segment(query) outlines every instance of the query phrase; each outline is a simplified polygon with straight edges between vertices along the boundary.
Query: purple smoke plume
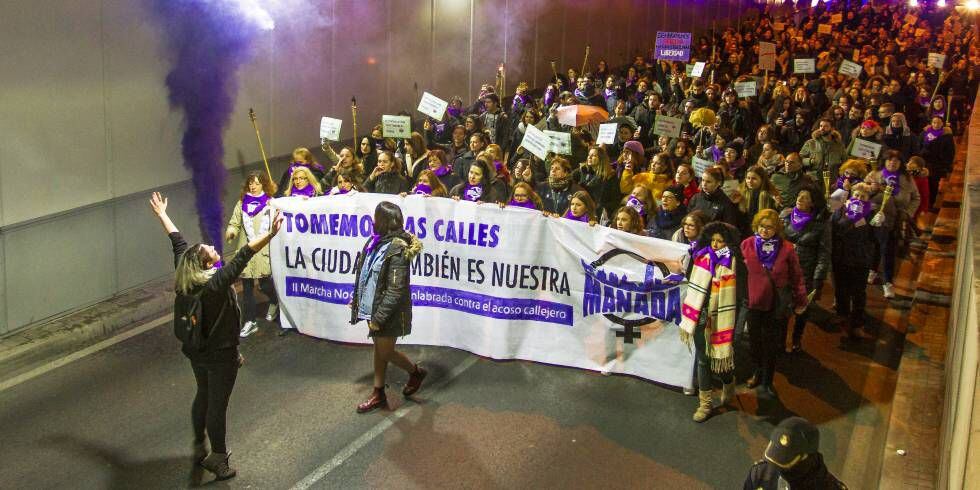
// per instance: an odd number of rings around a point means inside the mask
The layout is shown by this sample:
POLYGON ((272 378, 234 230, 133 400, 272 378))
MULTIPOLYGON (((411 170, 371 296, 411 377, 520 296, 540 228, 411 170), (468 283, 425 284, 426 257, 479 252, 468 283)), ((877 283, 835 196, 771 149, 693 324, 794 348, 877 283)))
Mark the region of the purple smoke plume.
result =
POLYGON ((222 247, 224 185, 227 173, 223 163, 223 134, 230 121, 237 91, 236 75, 239 68, 250 60, 253 50, 253 41, 259 33, 274 27, 271 17, 252 0, 151 0, 153 9, 162 25, 170 58, 173 64, 166 78, 170 106, 184 111, 185 129, 182 139, 182 154, 185 166, 191 171, 195 190, 195 200, 202 236, 220 251, 222 247))

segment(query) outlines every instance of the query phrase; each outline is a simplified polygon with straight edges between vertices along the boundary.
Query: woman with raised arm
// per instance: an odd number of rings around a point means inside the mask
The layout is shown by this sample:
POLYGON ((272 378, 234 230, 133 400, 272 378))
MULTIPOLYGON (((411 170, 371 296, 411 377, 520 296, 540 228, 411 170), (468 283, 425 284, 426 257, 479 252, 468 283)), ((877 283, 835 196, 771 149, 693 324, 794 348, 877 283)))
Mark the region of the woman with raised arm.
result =
POLYGON ((373 393, 368 399, 357 406, 357 413, 366 413, 387 404, 385 389, 385 378, 388 363, 393 363, 410 374, 402 393, 407 397, 418 391, 427 372, 395 349, 397 337, 411 334, 412 316, 409 265, 414 257, 422 251, 422 244, 418 238, 404 230, 404 221, 401 209, 393 203, 382 202, 377 205, 374 215, 374 234, 367 242, 355 265, 356 273, 351 308, 351 324, 356 324, 363 320, 368 321, 369 335, 374 341, 374 364, 373 393))
POLYGON ((236 253, 233 259, 218 267, 221 257, 213 246, 201 243, 189 246, 167 214, 168 200, 156 192, 151 196, 150 205, 171 240, 176 270, 175 285, 177 296, 174 313, 175 325, 182 322, 200 330, 189 334, 197 342, 185 342, 181 350, 189 360, 197 383, 197 391, 192 405, 193 447, 195 461, 222 480, 234 477, 237 471, 230 467, 225 438, 227 406, 236 380, 238 370, 244 360, 238 350, 240 319, 236 297, 233 285, 256 253, 264 248, 281 228, 283 219, 278 212, 272 219, 268 231, 251 240, 236 253), (178 307, 199 304, 199 318, 191 311, 177 311, 178 307), (211 444, 211 453, 208 452, 208 438, 211 444))

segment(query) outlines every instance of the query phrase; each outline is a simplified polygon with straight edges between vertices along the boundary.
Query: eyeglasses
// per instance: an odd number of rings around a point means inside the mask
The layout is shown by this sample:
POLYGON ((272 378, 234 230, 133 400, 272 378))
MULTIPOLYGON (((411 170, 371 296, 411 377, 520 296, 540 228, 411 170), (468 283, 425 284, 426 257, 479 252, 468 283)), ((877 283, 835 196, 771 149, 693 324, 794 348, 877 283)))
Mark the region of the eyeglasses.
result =
POLYGON ((775 226, 763 224, 764 223, 760 223, 757 228, 760 230, 774 231, 776 229, 775 226))

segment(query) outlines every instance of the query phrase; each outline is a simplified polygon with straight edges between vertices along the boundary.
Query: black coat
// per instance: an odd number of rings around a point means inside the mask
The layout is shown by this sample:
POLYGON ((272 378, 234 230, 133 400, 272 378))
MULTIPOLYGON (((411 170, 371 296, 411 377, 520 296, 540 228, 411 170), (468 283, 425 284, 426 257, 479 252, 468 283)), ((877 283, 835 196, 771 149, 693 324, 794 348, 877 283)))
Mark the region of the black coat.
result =
POLYGON ((737 227, 738 223, 738 212, 736 207, 719 186, 712 194, 708 194, 702 191, 699 192, 690 199, 688 206, 688 212, 698 210, 705 214, 707 224, 713 221, 719 221, 730 224, 737 227))
POLYGON ((583 190, 578 184, 571 182, 567 188, 563 190, 558 190, 554 189, 546 182, 538 185, 536 191, 542 200, 544 211, 561 214, 565 213, 569 208, 571 196, 576 192, 583 190))
POLYGON ((452 163, 453 173, 459 181, 464 182, 467 180, 470 167, 476 159, 476 155, 471 151, 467 150, 455 158, 455 159, 452 163))
POLYGON ((398 194, 402 192, 407 192, 409 188, 408 182, 405 177, 395 172, 391 171, 380 174, 374 179, 369 179, 364 183, 364 187, 367 192, 386 194, 398 194))
POLYGON ((870 268, 874 263, 877 257, 876 248, 877 244, 873 233, 873 229, 867 221, 871 219, 870 215, 862 226, 856 226, 847 217, 844 211, 845 207, 842 207, 835 212, 831 218, 832 251, 831 258, 834 267, 870 268))
MULTIPOLYGON (((371 331, 369 335, 373 337, 396 337, 410 334, 412 323, 412 304, 410 282, 410 266, 412 259, 422 251, 422 244, 415 236, 403 231, 399 231, 385 236, 379 241, 378 246, 389 241, 377 280, 371 317, 371 321, 381 326, 379 331, 371 331)), ((351 324, 358 323, 357 315, 359 302, 358 287, 362 266, 366 255, 364 251, 371 242, 369 238, 355 262, 355 276, 351 307, 351 324)))
POLYGON ((604 179, 597 173, 589 167, 583 166, 573 172, 573 180, 577 181, 590 195, 596 203, 597 207, 596 213, 601 216, 603 209, 612 220, 614 214, 620 205, 622 198, 622 194, 619 188, 619 180, 616 176, 615 171, 611 173, 609 178, 604 179))
POLYGON ((806 490, 847 490, 847 486, 836 478, 826 467, 821 454, 817 453, 808 457, 789 470, 782 470, 778 467, 764 460, 758 462, 753 465, 743 485, 743 490, 778 490, 780 478, 785 480, 790 488, 806 490))
POLYGON ((798 231, 793 228, 790 223, 792 208, 784 211, 781 216, 784 222, 784 234, 786 239, 794 244, 803 273, 807 291, 813 290, 826 279, 831 265, 831 231, 829 211, 821 209, 802 230, 798 231))
MULTIPOLYGON (((203 291, 201 298, 203 317, 202 325, 207 326, 205 348, 203 352, 190 351, 182 349, 185 356, 194 361, 215 360, 228 360, 237 359, 237 348, 239 344, 240 322, 241 315, 236 294, 232 286, 239 277, 255 253, 247 246, 243 246, 229 262, 220 267, 202 287, 203 291)), ((184 251, 188 249, 187 243, 179 232, 169 233, 174 255, 175 269, 184 251)))
POLYGON ((925 161, 931 175, 939 177, 943 176, 952 169, 953 158, 955 151, 955 145, 951 134, 944 134, 929 143, 925 143, 924 136, 919 153, 925 161))

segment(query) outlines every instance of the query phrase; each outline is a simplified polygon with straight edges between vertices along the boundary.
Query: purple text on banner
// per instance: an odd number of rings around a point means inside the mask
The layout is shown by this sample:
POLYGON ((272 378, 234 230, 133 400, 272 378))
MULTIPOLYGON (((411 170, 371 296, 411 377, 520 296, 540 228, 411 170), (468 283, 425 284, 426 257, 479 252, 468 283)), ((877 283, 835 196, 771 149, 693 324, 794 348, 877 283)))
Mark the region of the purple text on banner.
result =
POLYGON ((657 32, 655 47, 655 59, 679 61, 687 62, 690 58, 690 47, 692 38, 692 34, 687 32, 657 32))
MULTIPOLYGON (((411 286, 413 306, 443 308, 498 319, 536 321, 569 326, 573 326, 573 306, 554 302, 528 299, 502 298, 472 292, 433 286, 416 286, 411 286)), ((354 284, 344 284, 299 277, 286 277, 286 296, 302 297, 328 303, 345 305, 350 302, 354 284)))

